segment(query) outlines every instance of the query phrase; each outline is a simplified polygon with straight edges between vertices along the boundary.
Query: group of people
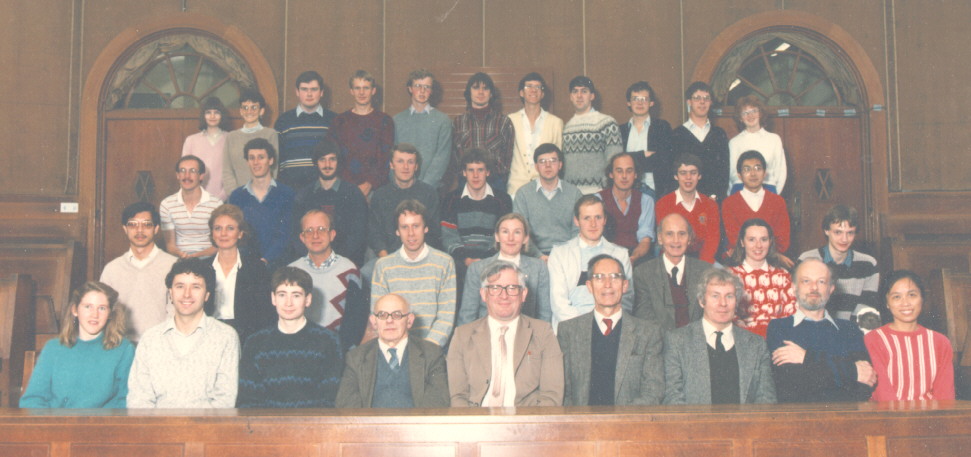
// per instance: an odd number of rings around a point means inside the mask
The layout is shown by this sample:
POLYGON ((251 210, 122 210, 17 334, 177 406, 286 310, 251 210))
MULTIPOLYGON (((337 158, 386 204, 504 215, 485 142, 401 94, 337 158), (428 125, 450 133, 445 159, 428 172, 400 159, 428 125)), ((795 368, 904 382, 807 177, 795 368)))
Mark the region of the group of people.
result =
POLYGON ((676 129, 650 115, 655 93, 647 82, 634 83, 626 93, 632 120, 622 126, 593 107, 599 96, 591 79, 579 75, 568 84, 575 115, 567 124, 544 109, 546 82, 535 72, 519 81, 522 110, 504 116, 493 80, 483 72, 472 75, 466 87, 467 112, 453 120, 430 105, 435 76, 417 69, 405 83, 412 105, 392 118, 372 107, 376 82, 367 72, 357 71, 348 81, 354 107, 338 115, 320 106, 324 83, 316 71, 303 72, 296 80, 297 108, 282 113, 272 130, 261 125, 265 102, 258 92, 244 90, 239 98, 243 128, 227 133, 228 112, 216 98, 202 104, 199 133, 189 137, 175 168, 180 190, 155 207, 143 201, 126 207, 120 219, 131 248, 105 266, 100 282, 87 282, 64 307, 61 334, 45 346, 21 407, 394 407, 596 405, 954 399, 952 351, 946 338, 917 324, 924 293, 920 278, 907 271, 894 272, 885 283, 886 325, 881 326, 878 268, 873 258, 852 248, 858 224, 856 210, 837 204, 822 221, 828 244, 789 260, 789 213, 781 196, 787 173, 781 139, 763 128, 767 117, 761 100, 746 96, 736 107, 742 133, 731 140, 707 119, 713 96, 706 83, 692 83, 685 95, 690 120, 676 129))

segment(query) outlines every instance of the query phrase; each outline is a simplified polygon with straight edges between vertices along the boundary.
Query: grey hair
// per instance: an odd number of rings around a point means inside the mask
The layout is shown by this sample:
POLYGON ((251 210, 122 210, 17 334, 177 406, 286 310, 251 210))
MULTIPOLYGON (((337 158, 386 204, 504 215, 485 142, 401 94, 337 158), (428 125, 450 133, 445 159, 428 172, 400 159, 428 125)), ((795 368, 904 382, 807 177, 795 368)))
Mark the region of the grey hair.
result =
POLYGON ((495 277, 505 270, 513 270, 517 275, 519 285, 526 289, 526 275, 520 268, 511 262, 500 260, 495 260, 488 266, 484 270, 480 275, 481 287, 485 287, 491 284, 490 279, 495 277))
POLYGON ((719 268, 710 268, 703 272, 701 279, 696 287, 696 296, 699 303, 704 304, 704 297, 709 284, 729 284, 734 286, 737 303, 743 303, 745 295, 744 287, 740 279, 731 271, 719 268))

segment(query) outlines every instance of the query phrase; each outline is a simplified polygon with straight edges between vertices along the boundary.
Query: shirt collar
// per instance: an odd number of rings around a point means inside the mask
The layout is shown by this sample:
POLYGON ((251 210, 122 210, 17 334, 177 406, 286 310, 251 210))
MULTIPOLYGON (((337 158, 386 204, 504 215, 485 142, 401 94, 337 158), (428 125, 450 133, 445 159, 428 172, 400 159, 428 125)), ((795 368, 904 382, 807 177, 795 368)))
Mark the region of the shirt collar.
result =
POLYGON ((256 125, 252 127, 245 127, 245 126, 240 129, 243 133, 254 133, 259 131, 263 129, 264 128, 260 122, 258 121, 256 125))
MULTIPOLYGON (((543 189, 541 178, 537 178, 536 181, 536 190, 539 191, 545 190, 543 189)), ((562 179, 557 179, 557 184, 554 190, 554 191, 558 191, 562 190, 562 179)))
POLYGON ((144 259, 138 259, 135 255, 134 251, 130 248, 127 254, 127 260, 132 263, 141 262, 147 263, 155 258, 161 250, 159 249, 157 245, 153 243, 152 248, 148 254, 144 259))
MULTIPOLYGON (((718 331, 713 324, 712 324, 703 317, 701 319, 703 331, 706 341, 710 346, 714 347, 717 338, 714 334, 715 331, 718 331)), ((734 325, 730 325, 722 330, 722 345, 728 350, 734 346, 734 325)))
MULTIPOLYGON (((797 308, 796 312, 793 315, 793 327, 797 326, 803 321, 808 319, 811 321, 802 310, 797 308)), ((824 309, 824 315, 823 319, 831 322, 834 327, 839 328, 835 320, 828 311, 824 309)))
MULTIPOLYGON (((487 196, 494 196, 493 190, 490 185, 486 182, 485 189, 484 199, 487 196)), ((468 183, 463 187, 463 191, 460 197, 461 198, 467 197, 472 198, 469 190, 468 183)))
POLYGON ((521 254, 517 254, 513 257, 507 257, 500 251, 497 255, 497 259, 509 262, 514 264, 520 267, 521 254))
MULTIPOLYGON (((649 128, 651 124, 651 120, 650 116, 647 116, 643 123, 644 127, 649 128)), ((635 125, 634 123, 634 119, 633 117, 629 120, 628 125, 632 127, 636 126, 635 125)))
MULTIPOLYGON (((255 197, 256 197, 255 192, 253 189, 252 184, 253 180, 251 180, 245 184, 244 187, 249 193, 255 197)), ((273 189, 272 188, 277 186, 275 179, 271 178, 269 186, 269 189, 273 189)), ((318 182, 319 185, 319 179, 317 182, 318 182)))
MULTIPOLYGON (((508 326, 507 334, 505 335, 515 334, 518 329, 518 325, 520 321, 520 318, 515 318, 510 321, 500 321, 496 319, 491 316, 487 316, 487 321, 490 331, 493 335, 498 335, 500 327, 504 326, 508 326)), ((511 343, 511 341, 507 340, 507 345, 511 343)))
MULTIPOLYGON (((835 264, 835 261, 831 254, 828 244, 822 247, 823 255, 823 262, 829 264, 835 264)), ((842 264, 846 266, 852 266, 853 260, 853 256, 854 250, 850 249, 847 254, 847 255, 842 264)))
POLYGON ((662 251, 661 256, 667 273, 670 274, 673 267, 677 266, 679 270, 679 276, 684 270, 686 261, 685 259, 685 255, 682 255, 681 259, 678 264, 672 263, 662 251))
MULTIPOLYGON (((675 190, 676 205, 679 204, 684 203, 685 201, 680 190, 675 190)), ((701 198, 700 199, 700 194, 696 189, 695 194, 695 203, 699 202, 701 198)))
MULTIPOLYGON (((205 332, 208 330, 210 324, 208 316, 204 314, 192 332, 184 336, 189 336, 193 334, 198 330, 205 332)), ((175 316, 172 316, 164 321, 165 326, 162 334, 172 331, 180 333, 175 323, 175 316)))
POLYGON ((323 107, 319 103, 316 107, 316 109, 310 112, 305 111, 301 106, 296 106, 296 117, 299 117, 304 114, 310 114, 315 113, 323 117, 324 113, 323 107))
POLYGON ((702 129, 702 130, 709 129, 711 125, 710 118, 706 120, 705 125, 700 127, 696 124, 689 118, 683 125, 689 130, 693 130, 702 129))
POLYGON ((612 320, 613 329, 615 328, 621 319, 623 315, 623 311, 622 306, 616 313, 608 317, 602 314, 595 308, 593 312, 595 321, 598 325, 602 322, 604 318, 608 318, 612 320))
MULTIPOLYGON (((394 347, 396 350, 396 354, 400 363, 404 358, 404 353, 407 346, 408 341, 408 337, 406 333, 405 336, 394 347)), ((391 347, 378 337, 377 339, 379 348, 386 361, 391 357, 388 355, 388 351, 391 347)))
MULTIPOLYGON (((235 263, 234 268, 238 270, 242 265, 241 258, 242 256, 237 247, 237 254, 235 263)), ((214 255, 212 258, 212 265, 214 269, 218 269, 222 267, 221 266, 218 260, 218 255, 214 255)))
POLYGON ((399 254, 406 263, 417 263, 422 261, 428 256, 429 252, 429 247, 426 241, 423 245, 422 249, 419 253, 415 259, 411 259, 407 254, 405 249, 403 245, 399 250, 399 254))
POLYGON ((327 269, 334 265, 337 261, 339 257, 333 249, 330 256, 318 267, 315 264, 309 254, 305 258, 307 263, 310 268, 316 271, 322 271, 327 269))
MULTIPOLYGON (((335 177, 334 183, 329 190, 336 191, 340 189, 341 181, 339 177, 335 177)), ((319 178, 314 181, 314 190, 324 190, 320 182, 319 178)))
POLYGON ((421 111, 417 111, 414 107, 413 105, 409 105, 409 113, 413 115, 417 113, 420 114, 429 114, 434 109, 430 104, 426 104, 425 109, 421 111))
POLYGON ((768 262, 764 259, 761 265, 753 265, 749 263, 748 258, 742 261, 742 266, 746 273, 750 273, 756 270, 768 271, 769 267, 768 262))
MULTIPOLYGON (((206 202, 210 200, 211 196, 200 183, 199 189, 201 190, 201 194, 200 199, 198 203, 200 204, 206 202)), ((177 193, 176 191, 177 200, 180 204, 185 205, 185 201, 184 201, 182 189, 180 189, 177 193)))

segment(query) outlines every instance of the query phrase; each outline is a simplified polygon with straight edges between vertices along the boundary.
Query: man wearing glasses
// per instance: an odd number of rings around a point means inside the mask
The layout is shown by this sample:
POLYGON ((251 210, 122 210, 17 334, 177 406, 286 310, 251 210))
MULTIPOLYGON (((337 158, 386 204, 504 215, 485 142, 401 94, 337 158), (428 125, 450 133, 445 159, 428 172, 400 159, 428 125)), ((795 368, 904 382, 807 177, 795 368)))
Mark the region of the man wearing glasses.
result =
POLYGON ((705 171, 705 179, 698 184, 698 189, 701 194, 720 202, 725 197, 728 186, 730 172, 728 139, 724 130, 710 122, 709 112, 713 102, 712 88, 704 82, 696 81, 689 86, 685 93, 685 97, 689 120, 673 131, 673 150, 679 153, 690 153, 700 158, 702 163, 700 168, 705 171))
POLYGON ((503 261, 496 261, 482 272, 480 296, 487 306, 488 316, 458 327, 450 344, 447 360, 449 390, 453 407, 502 407, 557 406, 562 405, 564 384, 563 356, 556 338, 549 323, 520 315, 521 307, 528 293, 524 273, 514 264, 503 261))
POLYGON ((213 210, 223 204, 222 200, 209 194, 201 185, 206 172, 205 162, 193 155, 187 155, 180 158, 175 167, 176 175, 181 189, 174 194, 167 197, 160 202, 161 231, 166 244, 166 249, 169 253, 181 258, 210 257, 217 252, 211 241, 208 221, 213 210))
POLYGON ((641 182, 643 191, 655 200, 675 189, 674 183, 670 178, 670 163, 672 159, 671 130, 670 124, 665 120, 651 117, 651 110, 655 104, 655 93, 647 81, 640 81, 627 88, 626 95, 628 109, 633 114, 628 123, 619 125, 620 134, 625 146, 625 151, 631 153, 637 160, 638 171, 642 173, 641 182))
POLYGON ((543 105, 547 88, 545 80, 539 73, 533 72, 524 76, 519 83, 519 96, 523 103, 523 109, 508 115, 514 127, 515 139, 509 178, 507 186, 507 192, 510 196, 514 196, 518 189, 530 181, 539 177, 533 158, 535 149, 542 143, 551 143, 562 148, 562 140, 563 120, 545 110, 543 105))
POLYGON ((513 211, 524 216, 530 227, 530 249, 539 252, 541 259, 546 260, 554 245, 565 242, 577 234, 577 229, 570 216, 571 208, 582 195, 576 186, 560 179, 560 173, 564 165, 563 154, 557 144, 545 143, 537 147, 533 154, 533 158, 539 177, 521 187, 517 192, 513 205, 513 211))
POLYGON ((564 405, 659 405, 664 397, 664 373, 661 355, 662 348, 661 329, 654 324, 624 312, 621 305, 622 295, 630 288, 620 260, 602 253, 590 260, 588 270, 590 274, 585 285, 594 298, 594 310, 560 324, 558 338, 563 353, 566 377, 564 405))
MULTIPOLYGON (((273 128, 262 126, 261 121, 265 111, 266 102, 263 96, 257 91, 251 89, 241 90, 240 101, 240 115, 243 120, 242 127, 227 134, 223 156, 222 180, 224 189, 232 190, 249 182, 252 177, 246 156, 243 151, 246 144, 253 139, 262 138, 266 140, 273 146, 274 150, 279 150, 279 141, 277 132, 273 128)), ((271 177, 276 178, 277 172, 277 165, 275 161, 271 169, 271 177)))
MULTIPOLYGON (((587 269, 589 261, 596 256, 602 254, 610 255, 622 263, 625 278, 631 277, 632 269, 627 249, 610 242, 603 235, 606 222, 605 208, 602 200, 595 195, 585 195, 575 202, 573 213, 575 225, 579 228, 578 236, 552 249, 548 263, 551 281, 550 286, 552 311, 553 315, 552 324, 555 330, 559 323, 587 313, 594 309, 594 296, 586 285, 589 275, 587 269)), ((633 290, 627 289, 622 295, 621 304, 628 311, 632 311, 634 300, 633 290)))
POLYGON ((167 290, 164 283, 164 278, 178 258, 159 249, 155 242, 159 231, 160 217, 158 212, 149 202, 138 202, 125 207, 121 217, 122 227, 129 241, 130 249, 107 264, 101 274, 100 281, 113 287, 119 293, 118 302, 131 312, 128 317, 128 338, 136 343, 144 331, 161 322, 173 312, 166 295, 167 290))
POLYGON ((452 123, 448 116, 430 105, 435 83, 433 74, 425 69, 411 71, 405 86, 410 96, 411 104, 408 108, 394 116, 395 142, 413 144, 421 154, 423 165, 418 179, 436 189, 441 186, 443 177, 449 164, 452 142, 452 123))
POLYGON ((415 316, 411 311, 409 303, 400 295, 388 294, 378 300, 368 322, 378 337, 352 350, 348 353, 337 396, 337 408, 444 408, 449 406, 449 399, 444 356, 442 350, 438 345, 418 338, 410 339, 408 333, 415 321, 415 316))
POLYGON ((332 243, 338 233, 334 228, 332 216, 323 210, 314 208, 307 211, 300 220, 301 231, 299 236, 309 254, 292 262, 289 266, 298 268, 308 273, 313 281, 312 301, 306 313, 308 319, 339 334, 344 351, 360 342, 363 334, 368 311, 366 299, 363 291, 361 276, 357 268, 350 260, 334 251, 332 243))

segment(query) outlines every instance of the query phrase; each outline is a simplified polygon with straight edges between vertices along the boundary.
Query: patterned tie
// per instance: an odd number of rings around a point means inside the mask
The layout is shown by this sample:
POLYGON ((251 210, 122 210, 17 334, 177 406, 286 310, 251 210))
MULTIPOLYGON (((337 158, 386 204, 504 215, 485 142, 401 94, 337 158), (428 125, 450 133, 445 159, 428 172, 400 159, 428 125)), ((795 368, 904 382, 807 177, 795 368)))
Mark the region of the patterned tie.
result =
POLYGON ((397 371, 400 367, 400 363, 396 353, 396 348, 389 348, 388 350, 390 357, 389 365, 392 370, 397 371))
POLYGON ((606 336, 610 335, 613 329, 613 325, 612 319, 608 318, 604 318, 603 321, 606 326, 606 331, 603 333, 605 337, 606 336))
POLYGON ((493 399, 491 403, 492 406, 502 406, 504 400, 503 389, 503 371, 506 364, 507 354, 507 347, 505 339, 505 335, 508 330, 508 326, 501 326, 498 340, 500 352, 500 359, 497 367, 493 370, 494 374, 493 379, 493 389, 492 393, 493 399))
POLYGON ((717 352, 722 353, 726 352, 725 346, 723 344, 722 339, 723 333, 720 331, 715 331, 716 336, 715 349, 717 352))

